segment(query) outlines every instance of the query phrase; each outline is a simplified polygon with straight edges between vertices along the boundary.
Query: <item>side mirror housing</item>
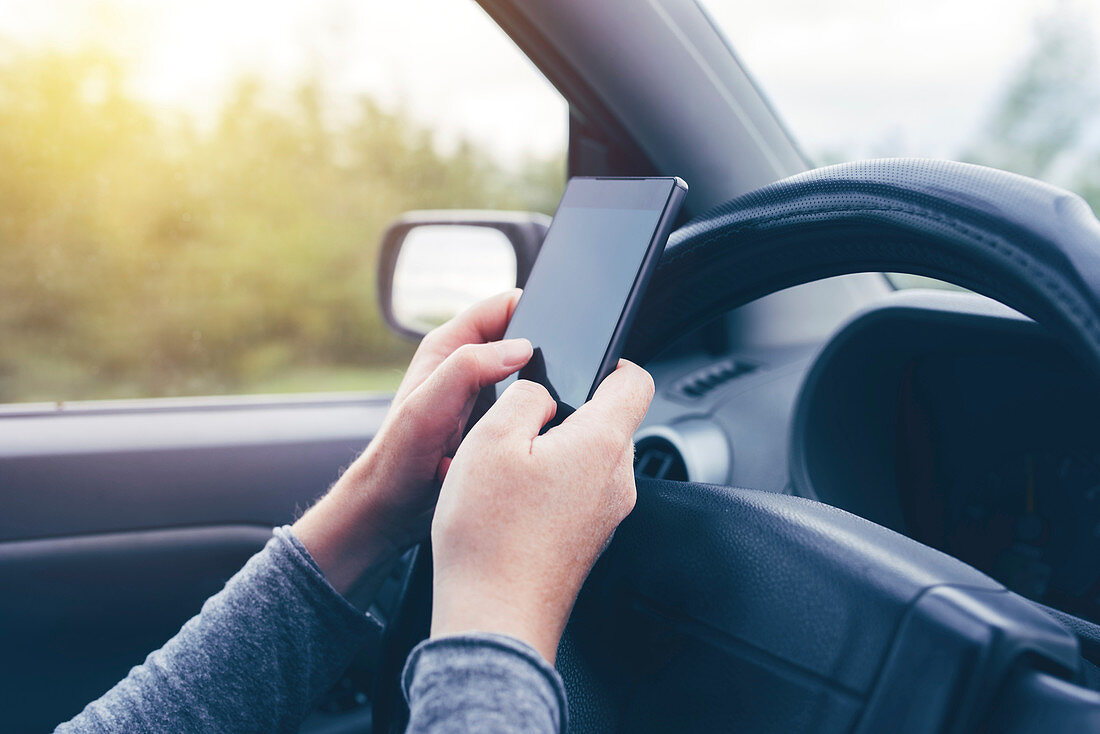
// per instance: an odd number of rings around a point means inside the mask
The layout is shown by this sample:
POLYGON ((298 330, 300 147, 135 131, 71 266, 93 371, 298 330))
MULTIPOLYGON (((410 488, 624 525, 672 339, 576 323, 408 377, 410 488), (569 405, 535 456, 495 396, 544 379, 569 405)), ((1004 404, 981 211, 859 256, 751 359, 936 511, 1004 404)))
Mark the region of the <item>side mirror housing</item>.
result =
POLYGON ((378 289, 382 313, 389 327, 398 334, 416 340, 474 303, 491 295, 525 283, 551 221, 546 215, 525 212, 471 211, 410 211, 391 223, 383 237, 378 272, 378 289))

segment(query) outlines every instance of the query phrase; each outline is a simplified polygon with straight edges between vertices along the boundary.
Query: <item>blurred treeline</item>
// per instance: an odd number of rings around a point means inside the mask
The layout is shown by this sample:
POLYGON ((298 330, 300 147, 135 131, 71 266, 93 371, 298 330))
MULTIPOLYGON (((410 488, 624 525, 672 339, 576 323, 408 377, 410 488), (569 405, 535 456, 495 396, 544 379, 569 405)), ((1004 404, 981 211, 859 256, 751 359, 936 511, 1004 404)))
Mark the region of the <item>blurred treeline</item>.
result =
MULTIPOLYGON (((1009 76, 977 136, 954 156, 959 160, 998 168, 1049 182, 1080 194, 1100 216, 1100 56, 1089 28, 1089 19, 1061 5, 1055 12, 1039 19, 1035 25, 1033 41, 1009 76)), ((918 276, 891 273, 891 279, 899 286, 958 288, 953 285, 918 276)), ((845 160, 846 155, 834 153, 825 156, 830 163, 845 160)), ((877 155, 889 156, 897 154, 886 146, 877 155)))
POLYGON ((91 52, 8 55, 0 63, 0 402, 296 390, 393 387, 412 349, 385 329, 376 303, 375 274, 377 243, 388 221, 407 209, 473 207, 553 210, 564 182, 563 160, 527 160, 503 167, 469 141, 442 153, 427 130, 399 112, 386 111, 363 97, 335 123, 325 111, 322 85, 310 81, 282 100, 257 79, 242 79, 209 125, 153 109, 128 92, 122 64, 108 55, 91 52))
POLYGON ((1100 57, 1086 17, 1064 7, 1036 22, 1033 45, 1009 79, 978 138, 960 154, 960 159, 999 168, 1048 181, 1078 193, 1089 202, 1095 212, 1100 213, 1100 57))
MULTIPOLYGON (((89 398, 394 387, 412 349, 385 329, 377 309, 374 272, 379 235, 390 219, 408 209, 462 207, 531 209, 552 213, 564 183, 563 159, 516 161, 504 167, 471 142, 441 152, 430 131, 399 112, 384 110, 364 97, 334 120, 320 82, 305 83, 288 99, 256 79, 242 79, 210 123, 153 109, 128 92, 122 63, 107 54, 11 53, 0 57, 0 402, 89 398)), ((1100 212, 1100 63, 1091 37, 1074 14, 1055 13, 1038 23, 1034 43, 1015 68, 974 143, 959 151, 958 158, 1045 179, 1080 193, 1100 212)), ((835 152, 819 157, 821 163, 847 158, 835 152)))

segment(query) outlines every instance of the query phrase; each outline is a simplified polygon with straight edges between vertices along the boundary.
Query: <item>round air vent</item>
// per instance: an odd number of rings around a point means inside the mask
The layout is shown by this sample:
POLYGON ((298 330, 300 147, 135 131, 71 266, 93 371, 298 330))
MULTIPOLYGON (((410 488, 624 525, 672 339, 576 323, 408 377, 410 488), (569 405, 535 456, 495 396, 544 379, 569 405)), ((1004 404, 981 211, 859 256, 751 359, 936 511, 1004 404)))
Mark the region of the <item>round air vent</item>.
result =
POLYGON ((637 477, 718 484, 724 484, 729 478, 732 461, 730 446, 725 432, 715 422, 702 418, 689 418, 667 425, 648 426, 635 435, 635 473, 637 477))
POLYGON ((684 460, 678 449, 666 438, 655 436, 651 436, 637 441, 635 451, 634 470, 637 477, 656 479, 666 479, 676 481, 688 481, 688 473, 684 460))

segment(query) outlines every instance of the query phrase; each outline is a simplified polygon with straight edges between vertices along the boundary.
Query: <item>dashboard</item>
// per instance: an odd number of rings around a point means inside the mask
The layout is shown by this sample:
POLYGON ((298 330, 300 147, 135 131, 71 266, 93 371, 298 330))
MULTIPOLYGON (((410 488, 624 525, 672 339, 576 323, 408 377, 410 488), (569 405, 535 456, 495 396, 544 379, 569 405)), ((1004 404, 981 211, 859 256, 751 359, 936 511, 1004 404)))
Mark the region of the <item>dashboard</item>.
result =
POLYGON ((829 341, 808 373, 794 414, 791 441, 792 480, 796 491, 872 519, 969 563, 1022 595, 1082 618, 1100 620, 1100 403, 1094 379, 1056 337, 1021 315, 980 297, 964 294, 908 293, 889 299, 856 317, 829 341))
POLYGON ((973 294, 900 290, 854 316, 821 346, 707 351, 699 345, 649 365, 660 388, 637 440, 638 474, 801 494, 865 517, 961 559, 1024 596, 1084 619, 1100 622, 1100 393, 1091 377, 1055 335, 1006 307, 973 294))
POLYGON ((907 534, 979 568, 1022 595, 1085 618, 1100 619, 1100 427, 1096 390, 1068 355, 1055 351, 1021 348, 994 355, 970 349, 932 352, 912 360, 899 383, 897 442, 897 488, 907 534))

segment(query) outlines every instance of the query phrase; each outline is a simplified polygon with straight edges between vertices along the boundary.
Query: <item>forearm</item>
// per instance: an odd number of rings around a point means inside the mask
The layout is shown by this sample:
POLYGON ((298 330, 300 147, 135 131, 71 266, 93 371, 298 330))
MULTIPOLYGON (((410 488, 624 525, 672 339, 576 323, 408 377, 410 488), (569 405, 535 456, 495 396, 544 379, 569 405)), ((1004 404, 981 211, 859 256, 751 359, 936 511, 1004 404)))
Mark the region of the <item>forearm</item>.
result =
POLYGON ((472 731, 488 734, 523 732, 527 734, 560 734, 566 731, 567 712, 564 688, 557 673, 533 648, 515 639, 498 634, 470 633, 429 640, 418 646, 410 656, 403 675, 403 688, 410 707, 410 723, 405 734, 465 734, 472 731))
POLYGON ((58 732, 200 731, 295 732, 317 698, 331 687, 375 624, 333 590, 296 538, 285 527, 227 583, 224 589, 205 603, 200 614, 188 621, 178 634, 131 671, 127 677, 71 721, 58 727, 58 732))

